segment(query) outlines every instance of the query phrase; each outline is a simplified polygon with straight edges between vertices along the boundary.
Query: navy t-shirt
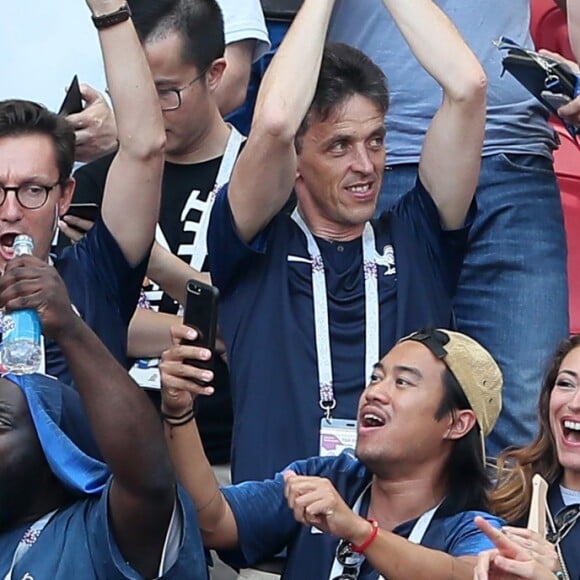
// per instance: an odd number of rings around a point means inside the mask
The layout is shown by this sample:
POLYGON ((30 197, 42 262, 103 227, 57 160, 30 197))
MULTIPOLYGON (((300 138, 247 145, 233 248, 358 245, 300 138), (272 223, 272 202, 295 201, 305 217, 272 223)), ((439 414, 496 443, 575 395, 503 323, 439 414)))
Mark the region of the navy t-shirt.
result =
MULTIPOLYGON (((213 189, 222 160, 221 156, 203 162, 190 164, 177 164, 166 161, 164 167, 159 221, 156 236, 156 241, 189 264, 192 258, 193 245, 199 228, 199 223, 209 195, 213 189)), ((215 378, 213 384, 216 393, 211 397, 199 397, 198 402, 198 424, 205 451, 212 464, 222 464, 230 462, 231 433, 233 420, 228 367, 220 357, 215 357, 214 364, 215 378)), ((78 203, 95 203, 101 206, 107 177, 114 155, 108 155, 80 168, 75 172, 76 186, 73 200, 78 203)), ((147 298, 154 309, 164 313, 178 314, 179 303, 153 283, 145 288, 147 298)), ((156 405, 160 405, 160 393, 149 389, 148 393, 156 405)))
MULTIPOLYGON (((318 455, 320 410, 312 296, 311 263, 304 234, 289 216, 280 213, 248 246, 237 236, 225 188, 218 195, 212 212, 208 236, 209 264, 213 281, 220 289, 220 326, 228 351, 234 408, 232 471, 234 482, 267 479, 293 460, 318 455)), ((393 208, 374 221, 377 254, 384 257, 394 248, 395 265, 378 265, 380 312, 380 354, 386 353, 400 337, 427 325, 448 327, 452 321, 451 301, 456 285, 467 241, 467 228, 451 232, 442 230, 437 210, 429 194, 418 180, 415 187, 393 208)), ((317 241, 325 263, 336 407, 332 416, 345 419, 355 419, 359 397, 369 378, 365 376, 365 318, 364 281, 362 273, 362 242, 361 238, 345 243, 317 241)))
MULTIPOLYGON (((119 580, 123 579, 142 580, 141 576, 126 562, 117 545, 109 521, 107 491, 99 497, 80 500, 58 512, 49 522, 36 541, 16 565, 12 577, 60 580, 69 580, 73 578, 119 580)), ((207 579, 207 568, 194 507, 184 491, 179 490, 177 507, 182 515, 182 540, 177 560, 161 578, 180 580, 186 578, 207 579)), ((0 578, 4 578, 10 567, 15 550, 29 525, 0 534, 0 578)))
MULTIPOLYGON (((338 539, 328 534, 314 533, 311 527, 304 526, 296 521, 284 495, 283 473, 278 473, 274 479, 261 482, 247 482, 221 489, 232 510, 237 524, 239 540, 239 551, 219 554, 224 560, 234 565, 249 566, 271 558, 283 548, 288 547, 287 561, 283 576, 284 580, 328 579, 334 560, 338 539)), ((477 555, 480 551, 492 548, 493 544, 475 525, 473 520, 476 515, 482 516, 496 527, 501 527, 503 521, 484 512, 474 511, 459 512, 453 505, 453 499, 449 498, 439 507, 426 531, 421 544, 427 547, 445 552, 455 557, 477 555)), ((352 507, 370 482, 372 475, 363 464, 346 452, 337 457, 313 458, 303 461, 295 462, 287 467, 300 475, 316 476, 329 479, 346 503, 352 507)), ((365 562, 358 580, 376 580, 379 574, 365 562)), ((416 521, 412 520, 398 526, 392 531, 403 537, 408 537, 416 521)), ((361 515, 366 516, 366 511, 361 510, 361 515)))
MULTIPOLYGON (((567 569, 571 580, 580 580, 580 521, 578 521, 560 542, 560 546, 567 569)), ((548 501, 550 512, 555 519, 565 508, 560 489, 559 483, 552 486, 549 491, 548 501)))
MULTIPOLYGON (((93 227, 81 241, 62 250, 62 252, 53 258, 54 266, 64 281, 72 303, 84 321, 88 324, 117 360, 124 366, 128 367, 127 352, 127 329, 137 304, 148 261, 148 254, 136 267, 131 267, 118 244, 100 217, 93 227)), ((68 384, 74 384, 62 351, 54 341, 47 340, 45 345, 46 353, 46 373, 68 384)))

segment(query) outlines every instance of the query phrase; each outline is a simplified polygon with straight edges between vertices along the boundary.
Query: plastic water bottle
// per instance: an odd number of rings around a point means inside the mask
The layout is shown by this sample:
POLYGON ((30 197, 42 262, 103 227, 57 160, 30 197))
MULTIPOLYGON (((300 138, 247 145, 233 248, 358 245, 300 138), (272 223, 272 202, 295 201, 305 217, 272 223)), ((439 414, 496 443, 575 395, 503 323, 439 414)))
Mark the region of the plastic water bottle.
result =
MULTIPOLYGON (((4 315, 2 323, 2 364, 8 372, 19 375, 30 374, 38 371, 42 360, 41 325, 37 311, 33 309, 23 309, 14 311, 4 315)), ((14 256, 32 255, 34 247, 32 237, 23 234, 15 237, 13 245, 14 256)))

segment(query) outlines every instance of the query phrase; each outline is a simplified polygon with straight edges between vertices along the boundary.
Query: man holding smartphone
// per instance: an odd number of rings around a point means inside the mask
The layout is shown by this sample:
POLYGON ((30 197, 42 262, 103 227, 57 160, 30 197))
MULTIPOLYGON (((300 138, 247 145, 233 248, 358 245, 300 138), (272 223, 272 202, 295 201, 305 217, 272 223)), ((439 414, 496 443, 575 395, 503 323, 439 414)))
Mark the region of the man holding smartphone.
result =
MULTIPOLYGON (((5 284, 10 280, 21 299, 49 286, 58 273, 64 280, 74 308, 120 362, 127 364, 127 328, 136 306, 152 243, 159 209, 165 135, 157 94, 127 6, 122 0, 88 0, 100 36, 111 98, 116 109, 119 132, 119 148, 109 168, 103 197, 101 217, 82 241, 57 255, 50 256, 51 243, 60 217, 66 213, 74 193, 75 181, 70 175, 74 161, 75 143, 74 130, 66 120, 35 103, 17 100, 0 102, 0 268, 3 272, 14 253, 12 245, 17 234, 28 234, 34 241, 34 255, 42 260, 42 264, 31 264, 4 274, 5 284), (133 227, 127 228, 126 215, 131 215, 133 227), (113 18, 99 18, 111 11, 116 12, 113 18), (142 123, 144 114, 149 122, 142 123)), ((45 372, 70 385, 73 380, 62 352, 55 343, 48 341, 45 346, 45 372)))

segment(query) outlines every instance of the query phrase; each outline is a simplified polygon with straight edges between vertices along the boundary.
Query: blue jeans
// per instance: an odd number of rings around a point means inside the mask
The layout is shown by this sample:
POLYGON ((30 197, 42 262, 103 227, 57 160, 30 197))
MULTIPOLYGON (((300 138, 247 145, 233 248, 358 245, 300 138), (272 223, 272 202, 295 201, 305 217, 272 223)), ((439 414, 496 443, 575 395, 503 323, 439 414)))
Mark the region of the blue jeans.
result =
MULTIPOLYGON (((566 243, 559 192, 551 162, 539 155, 499 154, 483 158, 480 180, 476 195, 478 210, 470 234, 470 243, 454 304, 458 328, 479 341, 493 354, 502 369, 504 377, 503 409, 496 427, 487 440, 488 455, 494 456, 508 445, 524 445, 537 434, 537 401, 545 367, 559 340, 568 335, 568 291, 566 269, 566 243)), ((400 165, 386 169, 378 210, 384 209, 413 186, 417 173, 417 165, 400 165)))

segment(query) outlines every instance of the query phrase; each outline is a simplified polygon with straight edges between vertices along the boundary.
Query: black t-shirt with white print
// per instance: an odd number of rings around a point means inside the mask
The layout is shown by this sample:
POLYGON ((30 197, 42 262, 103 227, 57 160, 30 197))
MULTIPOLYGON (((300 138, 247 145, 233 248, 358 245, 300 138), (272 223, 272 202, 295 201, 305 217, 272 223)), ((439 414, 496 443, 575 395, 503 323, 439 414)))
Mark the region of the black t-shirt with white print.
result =
MULTIPOLYGON (((156 237, 158 242, 165 246, 186 262, 190 264, 193 244, 198 228, 204 206, 209 194, 213 190, 222 157, 195 164, 177 164, 166 162, 163 178, 159 225, 163 241, 159 237, 159 230, 156 237)), ((233 416, 228 371, 226 364, 217 356, 215 362, 216 377, 214 382, 215 392, 212 397, 199 397, 197 421, 206 453, 212 464, 223 464, 229 462, 233 416)), ((73 203, 94 203, 101 204, 107 172, 114 156, 110 155, 97 160, 78 169, 75 174, 77 183, 73 203)), ((162 312, 177 314, 180 305, 157 287, 152 285, 146 289, 146 294, 152 306, 162 312)), ((153 399, 159 396, 154 392, 153 399)))

